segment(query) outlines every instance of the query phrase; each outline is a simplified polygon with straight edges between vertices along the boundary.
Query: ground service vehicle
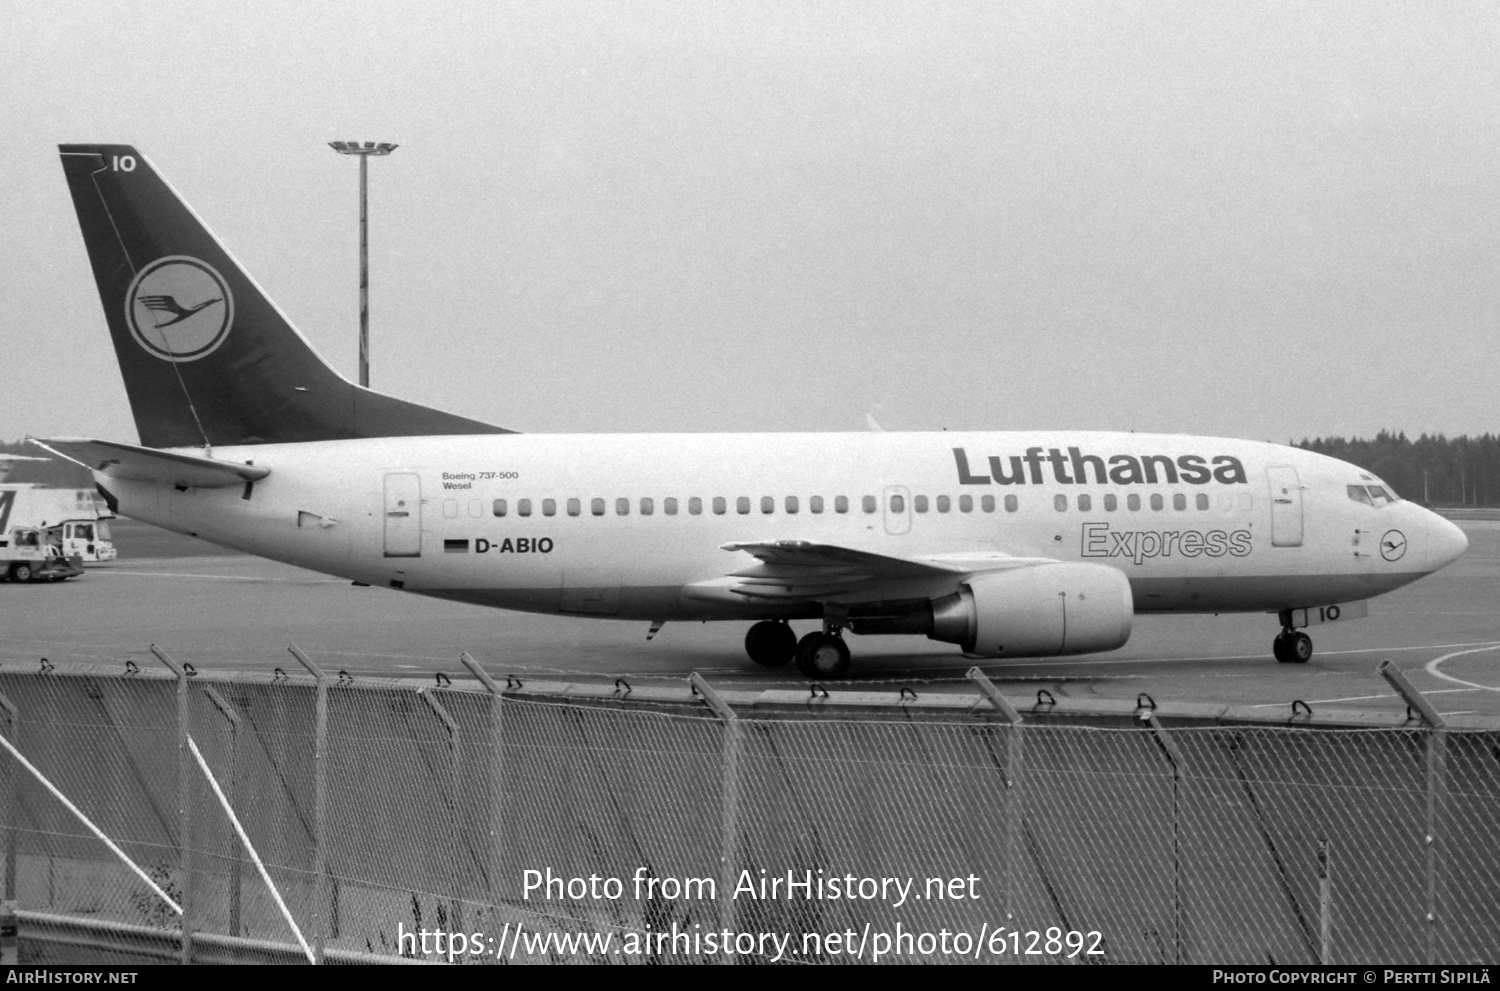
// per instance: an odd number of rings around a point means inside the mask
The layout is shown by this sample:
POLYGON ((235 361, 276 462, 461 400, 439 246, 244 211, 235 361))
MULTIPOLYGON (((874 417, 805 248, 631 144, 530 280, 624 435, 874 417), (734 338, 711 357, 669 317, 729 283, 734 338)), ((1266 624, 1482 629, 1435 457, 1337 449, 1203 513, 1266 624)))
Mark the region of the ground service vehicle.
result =
POLYGON ((0 535, 13 526, 61 527, 61 547, 65 556, 76 556, 86 563, 107 562, 117 558, 109 523, 113 516, 101 505, 92 489, 54 488, 31 484, 0 484, 0 535))
POLYGON ((18 582, 47 581, 59 581, 84 574, 80 557, 66 555, 62 547, 62 528, 15 527, 0 536, 0 578, 18 582))

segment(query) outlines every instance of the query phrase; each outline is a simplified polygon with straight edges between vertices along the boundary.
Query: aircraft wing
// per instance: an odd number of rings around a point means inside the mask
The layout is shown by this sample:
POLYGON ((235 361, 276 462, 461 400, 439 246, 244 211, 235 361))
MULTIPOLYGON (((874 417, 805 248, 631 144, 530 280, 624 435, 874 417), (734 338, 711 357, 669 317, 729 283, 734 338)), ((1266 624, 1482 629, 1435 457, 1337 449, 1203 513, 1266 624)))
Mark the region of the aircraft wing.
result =
POLYGON ((904 596, 930 586, 948 589, 970 574, 1043 564, 1052 559, 1014 557, 996 553, 986 553, 905 558, 858 550, 837 545, 798 540, 752 541, 721 545, 727 551, 743 551, 756 558, 756 564, 730 574, 712 584, 747 598, 784 601, 882 597, 882 589, 904 596))
POLYGON ((149 481, 175 486, 208 488, 241 485, 266 477, 271 471, 264 467, 113 442, 88 439, 64 438, 30 441, 39 447, 112 478, 149 481))

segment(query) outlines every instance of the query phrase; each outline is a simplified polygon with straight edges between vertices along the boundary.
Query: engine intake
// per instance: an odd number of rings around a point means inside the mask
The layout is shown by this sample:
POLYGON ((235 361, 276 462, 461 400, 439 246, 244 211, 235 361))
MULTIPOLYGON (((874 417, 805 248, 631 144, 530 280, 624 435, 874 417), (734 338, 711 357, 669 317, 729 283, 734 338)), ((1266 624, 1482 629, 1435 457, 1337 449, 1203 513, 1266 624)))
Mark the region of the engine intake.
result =
POLYGON ((962 583, 957 594, 932 602, 933 627, 929 638, 961 645, 965 653, 983 657, 1051 656, 1115 650, 1129 641, 1133 614, 1133 598, 1128 581, 1122 572, 1104 565, 1058 562, 981 575, 962 583))

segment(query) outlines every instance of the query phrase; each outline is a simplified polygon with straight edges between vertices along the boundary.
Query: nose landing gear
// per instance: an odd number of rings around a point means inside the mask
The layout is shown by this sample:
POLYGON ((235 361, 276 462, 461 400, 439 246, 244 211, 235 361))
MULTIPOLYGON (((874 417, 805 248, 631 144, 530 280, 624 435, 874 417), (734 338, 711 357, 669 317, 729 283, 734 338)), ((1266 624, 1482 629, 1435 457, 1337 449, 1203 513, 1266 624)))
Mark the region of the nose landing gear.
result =
POLYGON ((1306 663, 1313 655, 1313 646, 1311 638, 1305 633, 1287 628, 1273 640, 1273 654, 1279 663, 1306 663))

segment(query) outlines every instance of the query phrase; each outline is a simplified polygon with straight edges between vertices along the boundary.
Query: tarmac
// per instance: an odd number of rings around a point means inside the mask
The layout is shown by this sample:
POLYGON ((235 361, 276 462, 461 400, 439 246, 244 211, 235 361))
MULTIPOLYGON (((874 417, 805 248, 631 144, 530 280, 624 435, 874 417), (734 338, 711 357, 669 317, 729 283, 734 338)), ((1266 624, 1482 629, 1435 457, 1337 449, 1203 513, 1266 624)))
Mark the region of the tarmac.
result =
MULTIPOLYGON (((286 647, 293 642, 327 670, 359 677, 425 677, 440 671, 457 680, 470 677, 457 658, 466 650, 495 676, 582 682, 679 683, 695 670, 712 683, 738 689, 805 688, 807 683, 793 668, 772 671, 754 666, 743 654, 744 623, 669 624, 650 642, 644 623, 510 613, 363 586, 257 558, 226 553, 203 543, 122 519, 114 524, 121 558, 64 583, 0 586, 0 666, 34 668, 39 662, 158 666, 151 644, 202 670, 260 672, 297 668, 286 647)), ((1372 600, 1368 618, 1309 628, 1316 652, 1307 665, 1279 664, 1270 655, 1277 624, 1273 615, 1137 616, 1130 644, 1111 654, 979 664, 1007 696, 1045 689, 1058 698, 1135 700, 1143 692, 1156 701, 1261 707, 1290 714, 1293 699, 1322 710, 1404 711, 1404 704, 1375 670, 1386 659, 1402 669, 1443 715, 1500 716, 1500 520, 1460 519, 1471 546, 1461 561, 1406 588, 1372 600)), ((854 637, 850 689, 902 685, 917 691, 973 692, 963 674, 974 664, 951 646, 915 637, 854 637)))

